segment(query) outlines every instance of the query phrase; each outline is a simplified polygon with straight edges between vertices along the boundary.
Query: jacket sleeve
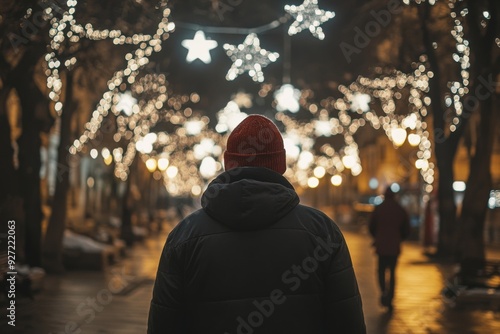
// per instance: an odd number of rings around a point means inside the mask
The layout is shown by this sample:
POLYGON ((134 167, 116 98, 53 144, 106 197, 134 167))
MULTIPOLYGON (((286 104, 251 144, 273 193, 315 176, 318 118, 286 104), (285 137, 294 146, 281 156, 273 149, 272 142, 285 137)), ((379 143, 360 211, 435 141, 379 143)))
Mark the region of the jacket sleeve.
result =
POLYGON ((333 239, 337 249, 333 252, 333 256, 329 267, 326 285, 326 313, 327 333, 366 334, 366 328, 364 320, 361 297, 359 291, 348 248, 344 238, 338 229, 334 233, 339 235, 333 239))
POLYGON ((169 237, 166 243, 161 256, 154 286, 148 321, 148 334, 161 334, 165 333, 174 334, 180 334, 184 332, 182 326, 184 317, 183 306, 183 300, 182 269, 179 258, 179 250, 174 247, 169 237))

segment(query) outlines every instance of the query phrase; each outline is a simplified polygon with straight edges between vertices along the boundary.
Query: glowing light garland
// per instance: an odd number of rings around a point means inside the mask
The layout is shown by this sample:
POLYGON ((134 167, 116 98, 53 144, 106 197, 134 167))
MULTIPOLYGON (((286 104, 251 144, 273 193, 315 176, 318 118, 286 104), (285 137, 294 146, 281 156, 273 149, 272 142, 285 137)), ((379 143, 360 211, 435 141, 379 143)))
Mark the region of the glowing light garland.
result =
POLYGON ((299 98, 300 100, 301 92, 290 84, 285 84, 278 89, 275 93, 274 97, 275 97, 277 103, 276 110, 281 111, 289 111, 293 113, 297 113, 300 109, 299 98))
MULTIPOLYGON (((415 71, 411 74, 407 74, 397 71, 391 76, 375 79, 360 77, 348 87, 340 86, 339 90, 345 95, 348 101, 357 93, 368 94, 378 99, 385 115, 379 117, 373 110, 362 113, 363 118, 376 129, 382 127, 386 133, 387 137, 398 146, 402 145, 407 136, 407 132, 411 130, 414 139, 418 136, 419 142, 415 167, 419 169, 425 183, 424 189, 428 194, 433 190, 434 174, 434 164, 429 162, 432 154, 427 125, 423 118, 428 114, 427 107, 431 102, 430 98, 426 96, 429 90, 429 78, 433 76, 432 72, 426 70, 425 66, 421 64, 415 64, 415 71), (397 104, 396 100, 402 99, 404 89, 409 91, 408 101, 403 103, 410 111, 404 115, 396 114, 397 104)), ((351 109, 344 99, 335 101, 334 106, 341 110, 351 109)), ((426 61, 425 57, 421 57, 421 61, 426 61)))
POLYGON ((301 32, 302 30, 306 29, 310 31, 312 35, 321 40, 325 39, 325 35, 320 25, 325 22, 331 19, 335 16, 335 12, 326 11, 319 9, 317 0, 305 0, 301 6, 289 5, 285 6, 285 11, 292 15, 295 19, 288 31, 289 35, 291 36, 301 32))
POLYGON ((223 133, 230 132, 242 121, 249 115, 241 111, 239 106, 236 101, 232 100, 221 110, 217 113, 218 122, 216 126, 216 132, 223 133))
POLYGON ((233 64, 226 76, 227 80, 231 81, 246 71, 252 79, 257 82, 263 82, 264 78, 262 68, 277 60, 279 56, 279 54, 275 52, 271 52, 261 48, 260 45, 260 41, 256 34, 249 34, 245 39, 243 43, 236 46, 237 45, 224 44, 224 49, 233 62, 233 64))
MULTIPOLYGON (((134 84, 139 73, 139 69, 150 63, 148 58, 154 52, 160 52, 163 40, 168 38, 170 33, 175 27, 174 23, 167 21, 171 11, 168 8, 163 10, 163 17, 158 25, 156 33, 152 36, 144 35, 135 35, 132 37, 119 36, 117 31, 106 31, 99 34, 89 24, 85 26, 86 30, 85 36, 100 36, 104 38, 111 37, 115 44, 130 43, 135 44, 139 44, 139 48, 133 52, 126 54, 127 68, 114 73, 113 77, 108 82, 108 91, 104 93, 96 109, 92 114, 91 120, 86 124, 84 133, 74 143, 70 150, 72 154, 80 151, 85 143, 94 138, 104 118, 110 110, 117 116, 120 114, 121 108, 117 108, 117 104, 121 101, 120 97, 124 90, 122 87, 129 85, 134 84)), ((166 95, 160 96, 159 101, 154 102, 159 105, 165 101, 166 95)))
MULTIPOLYGON (((470 60, 470 52, 469 41, 465 37, 464 28, 461 20, 454 9, 456 0, 449 0, 450 15, 454 23, 454 27, 451 33, 456 42, 456 49, 457 53, 453 54, 453 60, 459 64, 461 69, 460 72, 461 78, 461 82, 451 82, 449 85, 452 97, 450 101, 445 101, 447 105, 452 105, 455 112, 455 115, 451 121, 450 127, 450 131, 454 132, 460 122, 464 107, 462 100, 465 95, 469 93, 470 74, 469 70, 471 65, 470 60)), ((468 10, 465 9, 460 12, 460 16, 463 18, 468 14, 468 10)))
MULTIPOLYGON (((453 24, 453 28, 451 34, 456 43, 456 52, 452 56, 454 61, 460 65, 460 81, 455 81, 449 82, 448 86, 450 90, 450 94, 445 97, 445 105, 452 109, 454 114, 452 118, 448 120, 450 124, 449 128, 451 132, 456 131, 461 121, 464 110, 464 98, 470 91, 469 87, 471 78, 470 79, 471 55, 470 43, 465 36, 465 31, 463 23, 463 18, 470 14, 467 7, 458 12, 455 5, 459 2, 463 2, 463 0, 448 0, 448 6, 450 10, 450 14, 453 24)), ((481 23, 482 27, 486 28, 491 17, 488 11, 484 11, 483 14, 484 19, 481 23)), ((427 0, 430 5, 436 5, 436 0, 427 0)), ((414 0, 417 5, 423 4, 424 0, 414 0)), ((495 42, 500 48, 500 38, 496 38, 495 42)), ((402 0, 406 5, 410 5, 410 0, 402 0)))
MULTIPOLYGON (((382 128, 390 140, 399 146, 407 137, 410 145, 419 147, 415 166, 421 173, 425 183, 424 189, 427 193, 432 191, 434 178, 434 164, 429 161, 431 157, 431 144, 426 122, 422 119, 427 115, 427 107, 431 101, 427 95, 429 87, 429 78, 434 75, 421 64, 415 64, 415 71, 409 75, 396 70, 388 76, 372 79, 361 77, 348 86, 340 86, 339 90, 345 97, 340 99, 330 98, 323 100, 318 104, 307 102, 308 97, 315 95, 309 90, 303 91, 299 100, 302 107, 310 111, 314 117, 310 122, 300 122, 281 112, 276 114, 277 121, 282 123, 285 129, 283 136, 287 153, 288 170, 284 173, 290 180, 304 187, 316 185, 318 170, 323 170, 334 177, 335 185, 341 184, 341 175, 346 169, 354 176, 359 175, 362 171, 359 149, 354 137, 359 128, 369 124, 376 129, 382 128), (326 137, 340 135, 344 137, 345 145, 338 150, 327 144, 322 146, 319 153, 314 153, 313 148, 316 138, 324 136, 326 137), (397 114, 398 102, 404 95, 403 90, 408 94, 408 103, 402 102, 405 106, 405 114, 397 114), (372 97, 378 100, 384 114, 380 116, 371 110, 372 97), (353 117, 352 113, 362 116, 353 117)), ((272 85, 263 84, 259 95, 265 98, 272 90, 272 85)), ((231 102, 224 112, 240 113, 239 109, 231 110, 231 102)), ((426 59, 422 57, 421 61, 425 63, 426 59)))
MULTIPOLYGON (((330 175, 338 175, 348 168, 354 177, 359 175, 362 170, 358 147, 353 137, 360 128, 369 124, 375 129, 383 129, 390 140, 394 142, 396 148, 403 143, 409 131, 408 140, 411 136, 410 145, 419 147, 416 158, 415 167, 419 169, 425 183, 424 190, 429 193, 433 190, 434 174, 434 164, 429 161, 432 154, 427 125, 423 119, 427 114, 427 107, 431 101, 426 95, 429 89, 429 79, 433 74, 421 64, 415 64, 415 71, 411 74, 406 74, 395 70, 391 75, 373 79, 361 77, 348 86, 339 85, 339 91, 345 96, 341 98, 327 98, 318 104, 310 103, 301 98, 302 106, 306 109, 310 110, 314 117, 311 123, 304 124, 299 132, 308 137, 312 138, 321 136, 344 135, 345 146, 338 151, 328 144, 321 146, 321 155, 314 158, 310 165, 323 166, 330 175), (408 110, 404 115, 397 113, 397 100, 402 99, 404 90, 409 93, 408 102, 402 102, 408 110), (384 114, 380 116, 369 107, 367 96, 377 99, 384 114), (359 108, 360 97, 364 101, 363 108, 359 108), (353 112, 361 117, 354 117, 349 114, 353 112)), ((299 173, 297 181, 302 185, 306 185, 311 173, 299 173)), ((279 118, 290 122, 289 118, 284 115, 279 118)), ((289 177, 294 177, 294 173, 290 173, 289 177)), ((421 61, 427 60, 423 56, 421 61)))
MULTIPOLYGON (((426 184, 425 191, 431 192, 434 178, 433 164, 429 162, 431 155, 431 145, 425 123, 421 118, 427 114, 426 106, 431 102, 425 95, 428 90, 429 74, 422 65, 416 64, 415 72, 411 74, 395 72, 390 76, 374 79, 360 77, 351 85, 338 87, 344 98, 329 98, 321 101, 319 105, 307 102, 305 98, 300 99, 302 107, 311 111, 314 116, 311 122, 302 123, 283 113, 276 114, 276 119, 284 125, 285 130, 283 135, 287 152, 287 160, 289 167, 284 175, 305 188, 317 183, 314 179, 324 170, 326 174, 335 176, 335 184, 339 184, 339 177, 346 169, 355 177, 362 172, 358 146, 353 137, 359 129, 369 123, 376 129, 383 128, 390 139, 392 129, 397 128, 418 137, 419 149, 415 166, 420 170, 426 184), (379 101, 385 115, 379 116, 371 110, 362 113, 360 118, 351 117, 353 106, 361 94, 373 96, 379 101), (316 137, 342 135, 346 145, 337 151, 329 144, 323 145, 318 153, 314 153, 313 148, 316 137), (402 115, 396 113, 397 105, 396 100, 401 98, 403 89, 409 90, 409 113, 402 115)), ((156 107, 161 95, 166 93, 161 88, 167 85, 164 75, 146 75, 131 87, 133 95, 138 98, 137 110, 129 116, 120 115, 117 120, 119 127, 118 135, 125 138, 130 137, 127 153, 115 155, 116 168, 115 175, 125 180, 129 165, 138 150, 143 160, 154 159, 166 167, 165 158, 168 162, 168 167, 161 172, 166 187, 172 195, 199 195, 204 184, 222 168, 222 148, 232 126, 240 122, 247 115, 241 112, 236 101, 242 94, 237 94, 219 114, 219 123, 216 128, 226 135, 221 135, 207 128, 208 117, 199 118, 192 116, 191 108, 184 108, 182 104, 200 100, 197 95, 188 96, 168 97, 165 104, 167 109, 160 113, 156 107), (165 121, 178 126, 174 133, 150 133, 150 129, 159 121, 165 121), (228 117, 233 115, 239 119, 231 123, 228 117)), ((302 97, 312 96, 312 92, 304 91, 302 97)))
POLYGON ((359 93, 354 93, 352 97, 351 104, 351 111, 356 112, 366 112, 370 110, 370 108, 369 104, 371 101, 371 96, 367 94, 359 93))
MULTIPOLYGON (((145 152, 150 151, 152 144, 151 140, 142 141, 149 132, 150 128, 159 120, 157 110, 162 108, 167 99, 165 82, 164 77, 150 78, 146 76, 140 80, 139 85, 134 85, 140 69, 150 62, 148 58, 154 52, 160 52, 162 42, 168 38, 170 33, 176 26, 167 20, 171 12, 168 8, 163 10, 163 16, 154 35, 147 35, 135 34, 131 36, 124 36, 120 30, 95 30, 90 23, 82 26, 77 23, 73 16, 78 1, 71 0, 67 2, 68 9, 59 20, 52 16, 49 34, 51 38, 50 47, 52 51, 47 54, 45 58, 47 65, 47 86, 50 90, 49 96, 55 103, 55 110, 60 115, 63 108, 62 102, 59 101, 62 88, 62 82, 59 75, 59 69, 61 62, 58 58, 63 44, 67 38, 70 43, 77 43, 81 37, 95 40, 112 39, 114 44, 131 44, 140 46, 133 52, 126 54, 127 68, 116 72, 108 83, 109 91, 105 92, 90 120, 85 126, 85 131, 73 144, 69 150, 72 155, 80 152, 88 141, 94 139, 104 119, 110 110, 117 116, 118 130, 114 137, 117 142, 123 137, 130 141, 125 152, 121 150, 114 150, 113 155, 116 163, 115 176, 123 180, 128 177, 128 169, 135 157, 137 145, 145 152), (135 100, 130 93, 124 93, 126 86, 131 85, 136 94, 142 94, 151 91, 159 94, 153 97, 149 96, 146 102, 142 101, 137 104, 135 100), (120 116, 120 112, 124 113, 125 117, 120 116)), ((64 65, 69 69, 78 61, 74 57, 65 61, 64 65)), ((108 162, 112 155, 107 155, 108 162)), ((50 14, 49 7, 45 13, 50 14)))
MULTIPOLYGON (((184 105, 198 102, 200 98, 197 94, 175 96, 167 91, 168 84, 163 74, 149 74, 139 77, 140 69, 149 62, 150 55, 161 50, 162 41, 168 38, 176 25, 168 21, 169 10, 165 9, 156 33, 152 36, 146 35, 123 36, 119 30, 95 30, 88 24, 83 27, 77 24, 72 16, 77 1, 68 1, 69 13, 60 20, 52 19, 51 42, 52 51, 46 56, 48 71, 47 85, 51 90, 51 98, 56 104, 56 110, 63 110, 59 98, 62 85, 58 73, 59 62, 56 51, 67 37, 72 43, 81 38, 101 39, 112 38, 115 44, 131 44, 140 46, 134 51, 126 55, 127 67, 115 73, 108 83, 108 91, 104 94, 80 138, 76 140, 70 150, 73 155, 81 152, 87 142, 95 138, 104 118, 111 112, 116 115, 118 129, 113 137, 116 142, 126 139, 128 144, 125 150, 119 148, 101 153, 108 164, 115 160, 115 176, 123 180, 127 179, 130 165, 138 151, 146 164, 162 174, 165 186, 172 195, 192 194, 199 197, 203 185, 222 169, 222 148, 228 134, 246 115, 239 108, 250 106, 249 96, 242 93, 236 95, 218 115, 217 132, 208 129, 209 117, 193 116, 193 109, 184 105), (175 126, 176 130, 170 133, 164 132, 152 133, 151 129, 160 122, 166 122, 175 126), (63 31, 69 22, 73 27, 65 35, 63 31)), ((325 99, 318 104, 307 102, 307 97, 313 94, 309 91, 303 91, 298 102, 314 116, 311 122, 299 122, 281 112, 276 114, 276 120, 282 123, 285 129, 283 136, 288 154, 287 159, 289 166, 285 175, 302 186, 318 186, 316 180, 328 174, 333 175, 332 180, 338 186, 342 181, 341 173, 348 169, 355 177, 362 172, 359 149, 354 137, 358 129, 368 124, 376 129, 383 128, 389 139, 396 141, 396 134, 406 133, 410 144, 419 148, 415 165, 420 170, 426 184, 425 191, 431 192, 434 178, 434 165, 430 163, 431 147, 427 125, 424 120, 430 100, 425 94, 429 90, 428 81, 432 74, 422 64, 415 64, 414 73, 406 74, 396 71, 389 76, 373 79, 361 77, 348 86, 340 86, 339 90, 345 97, 325 99), (313 149, 316 137, 342 135, 346 144, 338 151, 329 145, 323 145, 317 155, 313 149), (408 102, 409 112, 404 115, 397 114, 397 100, 402 98, 402 89, 409 91, 408 102), (378 100, 385 115, 380 116, 371 110, 373 99, 378 100)), ((235 58, 234 77, 246 71, 257 81, 263 80, 260 64, 247 55, 254 54, 267 65, 279 55, 261 49, 256 35, 250 34, 242 45, 226 47, 235 58), (254 64, 251 68, 243 65, 254 64)), ((265 84, 259 94, 262 98, 271 91, 272 86, 265 84)), ((69 68, 75 64, 76 59, 72 58, 63 64, 69 68)))

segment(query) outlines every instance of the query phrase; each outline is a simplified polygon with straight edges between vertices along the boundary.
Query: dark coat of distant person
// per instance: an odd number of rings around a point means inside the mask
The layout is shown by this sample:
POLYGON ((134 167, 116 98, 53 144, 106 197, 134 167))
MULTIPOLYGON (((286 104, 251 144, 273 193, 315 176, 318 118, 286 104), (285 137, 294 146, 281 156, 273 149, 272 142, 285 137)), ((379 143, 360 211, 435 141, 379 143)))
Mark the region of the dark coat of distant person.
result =
POLYGON ((410 231, 409 218, 407 213, 395 199, 394 197, 394 193, 387 191, 384 200, 380 205, 376 206, 372 214, 369 225, 369 229, 374 239, 374 244, 377 254, 381 256, 398 256, 401 251, 400 246, 401 242, 409 236, 410 231))

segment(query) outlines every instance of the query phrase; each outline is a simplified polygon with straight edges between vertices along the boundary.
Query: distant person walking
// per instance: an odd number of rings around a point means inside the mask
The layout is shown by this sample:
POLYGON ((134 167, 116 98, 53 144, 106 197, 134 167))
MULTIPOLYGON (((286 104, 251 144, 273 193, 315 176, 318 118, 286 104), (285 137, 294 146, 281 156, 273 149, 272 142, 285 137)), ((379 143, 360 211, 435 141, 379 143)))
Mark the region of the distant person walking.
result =
POLYGON ((409 218, 407 213, 403 207, 396 201, 394 192, 390 188, 386 188, 384 201, 373 211, 369 225, 369 230, 374 239, 374 244, 378 258, 378 279, 381 292, 381 304, 386 307, 391 311, 393 310, 392 301, 394 296, 396 281, 395 273, 398 257, 400 253, 400 245, 402 241, 407 238, 410 232, 409 218), (390 275, 387 280, 387 273, 390 275))
POLYGON ((286 158, 282 136, 272 121, 260 115, 250 115, 236 127, 228 138, 224 161, 225 171, 210 183, 202 198, 202 208, 187 217, 170 233, 160 260, 150 308, 148 327, 148 334, 282 334, 317 334, 321 333, 366 334, 361 298, 347 245, 339 228, 322 212, 299 204, 299 198, 293 187, 282 175, 286 169, 286 158))

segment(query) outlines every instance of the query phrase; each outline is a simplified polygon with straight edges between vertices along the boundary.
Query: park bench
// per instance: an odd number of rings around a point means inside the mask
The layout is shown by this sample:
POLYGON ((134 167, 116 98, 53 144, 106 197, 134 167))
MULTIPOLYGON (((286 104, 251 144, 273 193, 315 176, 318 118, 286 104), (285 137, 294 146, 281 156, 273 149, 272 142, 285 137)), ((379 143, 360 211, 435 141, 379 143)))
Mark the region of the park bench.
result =
MULTIPOLYGON (((45 272, 40 268, 31 268, 25 265, 17 265, 15 271, 18 273, 15 275, 16 281, 16 296, 24 296, 33 299, 35 293, 42 289, 45 272)), ((9 286, 6 280, 8 272, 11 272, 8 265, 8 255, 7 251, 0 251, 0 282, 1 298, 6 298, 9 290, 9 286)))
POLYGON ((461 263, 457 271, 447 282, 445 287, 442 292, 443 297, 446 302, 453 306, 468 303, 488 303, 500 306, 500 261, 469 260, 461 263))

